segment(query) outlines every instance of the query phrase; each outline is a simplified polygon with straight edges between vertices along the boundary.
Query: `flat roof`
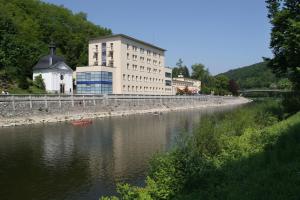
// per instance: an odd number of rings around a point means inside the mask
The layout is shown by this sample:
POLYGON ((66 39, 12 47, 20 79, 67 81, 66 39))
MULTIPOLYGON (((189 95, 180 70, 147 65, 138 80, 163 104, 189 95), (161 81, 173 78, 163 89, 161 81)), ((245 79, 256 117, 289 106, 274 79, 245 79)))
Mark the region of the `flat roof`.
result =
POLYGON ((91 42, 92 41, 111 38, 118 37, 120 37, 135 41, 136 42, 152 47, 158 49, 162 51, 167 51, 164 49, 149 43, 145 42, 141 40, 136 39, 132 37, 122 34, 116 34, 108 36, 104 36, 93 38, 92 37, 89 41, 91 42))

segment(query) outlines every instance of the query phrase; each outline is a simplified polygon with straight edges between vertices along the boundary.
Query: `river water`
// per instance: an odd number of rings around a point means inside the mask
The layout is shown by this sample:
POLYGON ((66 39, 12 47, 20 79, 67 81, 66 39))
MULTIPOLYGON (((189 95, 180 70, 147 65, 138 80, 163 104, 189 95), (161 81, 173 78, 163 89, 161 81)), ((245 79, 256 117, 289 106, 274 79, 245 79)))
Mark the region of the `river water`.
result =
POLYGON ((90 199, 98 200, 101 195, 115 195, 115 184, 119 182, 127 182, 135 185, 142 186, 147 172, 148 161, 154 153, 166 151, 172 147, 182 132, 190 132, 201 120, 204 115, 231 109, 231 107, 225 108, 213 108, 198 110, 175 111, 158 115, 149 114, 97 119, 90 126, 84 127, 76 127, 68 123, 61 123, 42 125, 34 125, 0 129, 0 200, 7 200, 21 199, 26 200, 44 200, 65 199, 69 200, 90 199))

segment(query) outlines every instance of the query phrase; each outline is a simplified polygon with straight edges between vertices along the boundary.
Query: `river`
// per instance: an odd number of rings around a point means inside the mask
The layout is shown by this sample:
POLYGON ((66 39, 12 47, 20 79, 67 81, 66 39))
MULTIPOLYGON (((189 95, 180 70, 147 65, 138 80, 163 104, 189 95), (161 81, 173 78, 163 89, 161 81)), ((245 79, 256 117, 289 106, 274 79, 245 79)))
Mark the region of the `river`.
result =
POLYGON ((123 117, 116 117, 97 119, 90 126, 84 127, 76 127, 68 123, 57 123, 53 124, 24 126, 0 129, 0 200, 7 200, 21 199, 26 200, 42 200, 63 199, 70 200, 93 199, 98 200, 101 195, 112 195, 116 193, 115 186, 117 182, 125 182, 140 186, 144 184, 149 159, 156 153, 166 151, 172 147, 181 132, 190 132, 201 121, 201 117, 206 114, 232 109, 232 107, 220 108, 221 107, 198 110, 189 110, 164 113, 160 115, 147 114, 143 115, 134 115, 123 117))

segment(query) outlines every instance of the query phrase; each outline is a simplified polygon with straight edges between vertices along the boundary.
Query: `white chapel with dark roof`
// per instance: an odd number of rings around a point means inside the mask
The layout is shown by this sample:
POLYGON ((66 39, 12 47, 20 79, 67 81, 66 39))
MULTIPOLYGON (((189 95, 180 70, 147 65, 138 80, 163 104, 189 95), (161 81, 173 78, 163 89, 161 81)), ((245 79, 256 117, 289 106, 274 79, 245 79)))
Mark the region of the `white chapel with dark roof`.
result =
POLYGON ((33 72, 33 81, 36 76, 37 76, 41 75, 44 81, 45 85, 46 91, 50 93, 63 94, 72 94, 73 92, 73 76, 72 78, 73 71, 65 62, 64 58, 59 56, 55 55, 55 52, 56 48, 54 44, 49 45, 50 53, 50 54, 41 58, 35 66, 34 65, 33 72))

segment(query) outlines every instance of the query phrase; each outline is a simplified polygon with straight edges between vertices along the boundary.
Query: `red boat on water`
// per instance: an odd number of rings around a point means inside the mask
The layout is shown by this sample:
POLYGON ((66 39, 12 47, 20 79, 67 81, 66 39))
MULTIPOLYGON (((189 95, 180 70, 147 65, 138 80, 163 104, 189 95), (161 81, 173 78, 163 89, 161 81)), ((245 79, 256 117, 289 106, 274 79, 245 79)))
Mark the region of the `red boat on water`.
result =
POLYGON ((86 126, 90 124, 92 124, 92 120, 90 119, 80 119, 82 120, 77 120, 71 121, 72 125, 77 126, 86 126))

